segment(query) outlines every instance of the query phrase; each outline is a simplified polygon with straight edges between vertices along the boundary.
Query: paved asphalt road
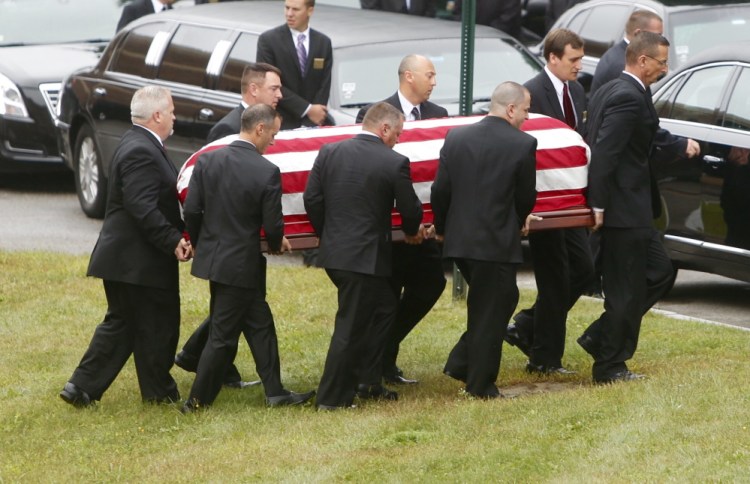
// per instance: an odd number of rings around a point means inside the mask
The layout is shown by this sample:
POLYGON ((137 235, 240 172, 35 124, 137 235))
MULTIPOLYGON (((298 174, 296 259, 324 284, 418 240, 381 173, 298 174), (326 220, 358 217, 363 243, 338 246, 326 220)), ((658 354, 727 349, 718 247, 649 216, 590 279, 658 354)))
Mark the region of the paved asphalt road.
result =
MULTIPOLYGON (((45 250, 76 254, 90 254, 96 240, 102 222, 85 217, 81 211, 76 197, 72 175, 65 173, 61 175, 29 176, 0 176, 0 250, 45 250)), ((689 271, 680 271, 674 288, 668 296, 657 304, 658 309, 687 316, 721 323, 750 328, 750 284, 712 275, 689 271)), ((523 287, 534 287, 533 275, 527 266, 519 274, 519 285, 523 287)), ((300 256, 271 257, 271 263, 282 263, 301 264, 300 256)))

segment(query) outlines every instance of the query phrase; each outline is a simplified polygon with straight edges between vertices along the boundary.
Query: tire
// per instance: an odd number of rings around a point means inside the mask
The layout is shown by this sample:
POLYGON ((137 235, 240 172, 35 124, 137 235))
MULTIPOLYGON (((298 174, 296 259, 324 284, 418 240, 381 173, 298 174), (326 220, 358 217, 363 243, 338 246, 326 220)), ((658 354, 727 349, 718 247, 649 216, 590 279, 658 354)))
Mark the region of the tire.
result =
POLYGON ((107 183, 104 173, 100 151, 90 125, 83 124, 76 139, 74 161, 75 180, 76 190, 81 208, 88 217, 100 219, 104 217, 107 193, 107 183))

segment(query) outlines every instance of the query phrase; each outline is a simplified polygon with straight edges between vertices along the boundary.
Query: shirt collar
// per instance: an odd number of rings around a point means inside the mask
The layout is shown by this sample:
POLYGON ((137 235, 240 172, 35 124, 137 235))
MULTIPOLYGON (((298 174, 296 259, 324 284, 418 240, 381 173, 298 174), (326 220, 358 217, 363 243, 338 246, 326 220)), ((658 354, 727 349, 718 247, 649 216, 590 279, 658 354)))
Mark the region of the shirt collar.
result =
POLYGON ((402 112, 404 113, 405 117, 410 117, 413 109, 415 106, 420 112, 421 117, 421 110, 418 105, 414 105, 405 97, 399 89, 398 92, 399 101, 402 108, 402 112))
POLYGON ((159 0, 151 0, 154 10, 155 13, 161 12, 165 7, 166 9, 166 4, 161 3, 159 0))
POLYGON ((562 94, 565 83, 562 81, 550 71, 546 65, 545 65, 544 69, 546 73, 551 81, 555 90, 560 97, 562 94))
POLYGON ((134 123, 134 125, 140 127, 145 130, 149 133, 157 140, 159 144, 163 147, 163 142, 159 136, 153 131, 145 126, 140 124, 134 123))
POLYGON ((630 76, 637 81, 640 86, 644 89, 645 92, 646 88, 646 87, 640 79, 635 75, 627 71, 623 71, 623 73, 628 75, 630 76))

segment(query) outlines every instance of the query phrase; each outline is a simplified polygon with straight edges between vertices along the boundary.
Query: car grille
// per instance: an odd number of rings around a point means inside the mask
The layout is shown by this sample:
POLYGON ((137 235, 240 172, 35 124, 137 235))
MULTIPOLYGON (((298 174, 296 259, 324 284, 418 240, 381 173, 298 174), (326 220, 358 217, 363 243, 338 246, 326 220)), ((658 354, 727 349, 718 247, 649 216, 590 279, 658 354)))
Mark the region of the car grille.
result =
POLYGON ((61 91, 62 83, 45 83, 39 85, 40 91, 46 103, 48 109, 53 120, 57 119, 57 111, 56 111, 61 91))

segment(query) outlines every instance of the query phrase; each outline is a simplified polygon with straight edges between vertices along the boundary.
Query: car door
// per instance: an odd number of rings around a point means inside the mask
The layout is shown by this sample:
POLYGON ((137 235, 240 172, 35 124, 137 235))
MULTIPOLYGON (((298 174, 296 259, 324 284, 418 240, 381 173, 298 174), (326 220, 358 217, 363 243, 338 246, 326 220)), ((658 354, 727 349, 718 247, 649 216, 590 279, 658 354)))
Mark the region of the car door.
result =
POLYGON ((692 159, 682 159, 669 163, 655 164, 664 209, 665 241, 673 256, 684 261, 687 267, 719 273, 742 279, 750 277, 750 272, 744 275, 727 274, 748 264, 749 259, 731 247, 744 243, 750 244, 748 225, 750 209, 750 180, 747 155, 750 151, 750 100, 750 80, 746 69, 739 69, 735 63, 717 63, 689 70, 662 91, 655 104, 661 118, 661 126, 673 134, 694 139, 701 145, 701 155, 692 159), (735 217, 731 237, 728 229, 726 207, 730 217, 740 211, 744 216, 735 217), (720 268, 715 264, 727 264, 720 268))

